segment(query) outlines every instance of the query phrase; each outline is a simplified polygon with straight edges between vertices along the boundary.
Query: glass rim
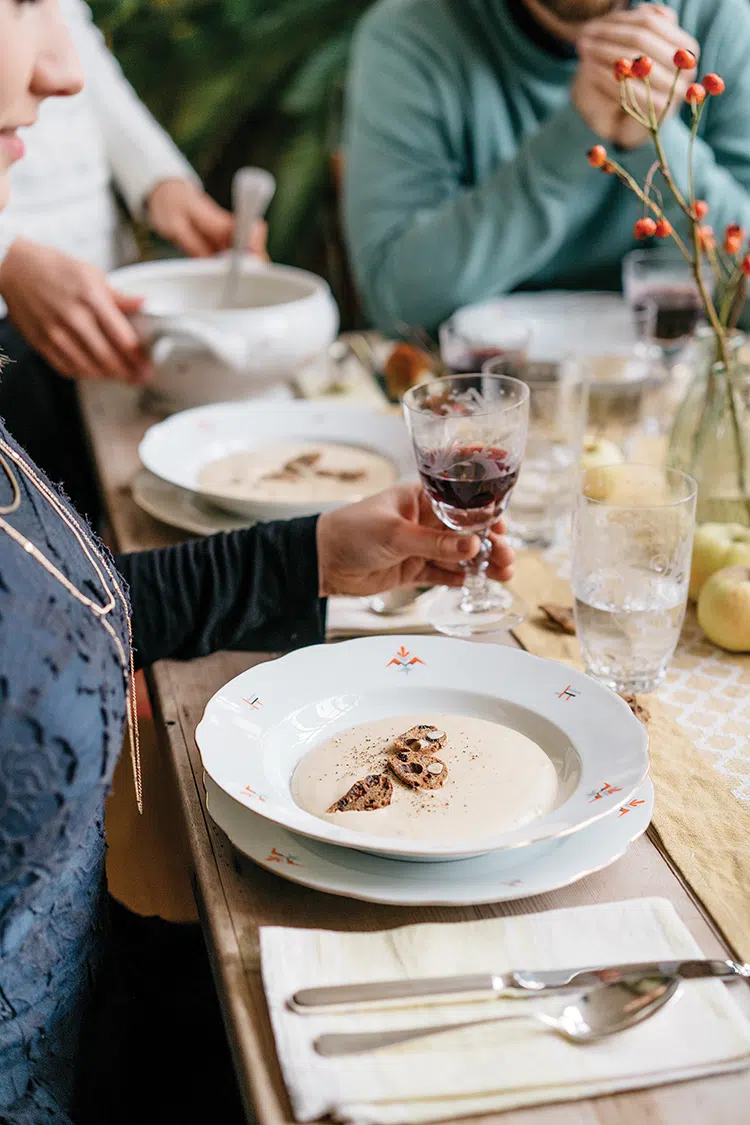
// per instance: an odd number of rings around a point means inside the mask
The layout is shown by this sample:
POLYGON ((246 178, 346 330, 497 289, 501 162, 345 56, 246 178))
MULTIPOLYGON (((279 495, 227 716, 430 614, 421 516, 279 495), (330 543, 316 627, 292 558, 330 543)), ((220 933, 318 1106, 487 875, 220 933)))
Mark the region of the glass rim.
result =
MULTIPOLYGON (((500 307, 503 303, 503 298, 492 298, 474 305, 469 305, 457 310, 438 326, 438 335, 443 332, 452 333, 465 340, 472 341, 483 333, 464 327, 461 322, 473 309, 488 308, 496 304, 500 307)), ((515 339, 521 338, 527 342, 533 334, 533 325, 530 320, 510 314, 505 310, 500 321, 493 321, 493 328, 499 323, 503 326, 509 326, 507 335, 515 339)))
POLYGON ((478 378, 495 380, 500 383, 513 384, 522 391, 518 400, 506 405, 498 405, 487 410, 482 410, 471 413, 470 418, 485 417, 493 414, 508 413, 524 405, 530 398, 530 388, 524 381, 511 376, 490 374, 479 371, 471 373, 464 373, 459 375, 433 376, 409 388, 402 397, 402 406, 413 413, 426 416, 431 415, 444 421, 450 420, 450 416, 442 416, 411 403, 407 400, 417 392, 432 386, 443 386, 450 381, 454 382, 478 378))
POLYGON ((580 478, 581 488, 576 506, 580 507, 584 501, 591 506, 597 505, 603 508, 609 507, 614 510, 632 510, 636 511, 651 510, 664 510, 688 503, 696 498, 699 484, 693 476, 678 469, 667 467, 662 468, 643 462, 618 462, 608 465, 598 466, 583 470, 580 478), (588 474, 613 469, 617 470, 634 469, 646 469, 659 472, 664 476, 675 476, 680 478, 689 485, 690 491, 683 497, 664 503, 644 504, 616 503, 587 496, 583 490, 583 482, 588 474))
POLYGON ((690 269, 690 265, 685 260, 678 248, 671 245, 664 246, 655 246, 648 248, 642 247, 633 249, 627 252, 623 256, 622 261, 633 261, 637 259, 641 259, 654 261, 658 260, 673 261, 678 261, 690 269))

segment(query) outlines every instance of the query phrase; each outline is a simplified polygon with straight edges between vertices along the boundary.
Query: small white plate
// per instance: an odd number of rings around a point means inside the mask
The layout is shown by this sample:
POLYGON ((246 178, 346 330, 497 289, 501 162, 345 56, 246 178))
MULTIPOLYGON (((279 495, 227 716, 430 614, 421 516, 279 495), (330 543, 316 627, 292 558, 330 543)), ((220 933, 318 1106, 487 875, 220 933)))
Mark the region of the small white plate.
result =
POLYGON ((416 474, 413 450, 403 421, 399 414, 374 411, 370 408, 301 401, 279 404, 267 402, 246 401, 219 404, 183 411, 151 427, 140 442, 139 453, 143 465, 155 475, 171 484, 194 493, 220 508, 256 520, 284 519, 314 514, 339 505, 322 503, 245 500, 209 492, 199 486, 199 474, 206 465, 234 453, 270 446, 277 442, 331 442, 347 445, 357 445, 385 456, 394 464, 399 480, 414 479, 416 474))
POLYGON ((344 847, 410 859, 457 859, 501 849, 519 848, 576 832, 629 800, 648 774, 648 740, 644 727, 615 693, 574 669, 502 645, 480 644, 440 637, 400 636, 370 637, 329 645, 311 646, 247 670, 220 689, 208 703, 195 735, 206 771, 229 797, 269 820, 302 835, 344 847), (543 748, 558 772, 557 805, 547 814, 513 830, 470 839, 433 842, 370 835, 323 820, 303 810, 292 797, 291 780, 299 761, 317 744, 361 723, 395 716, 441 714, 472 715, 517 729, 543 748))
POLYGON ((228 513, 213 507, 198 495, 164 481, 145 469, 141 469, 132 482, 131 491, 135 503, 149 515, 167 525, 192 532, 198 535, 209 535, 221 532, 237 530, 250 526, 252 522, 249 518, 228 513))
POLYGON ((388 859, 327 845, 295 835, 240 807, 204 775, 209 813, 235 846, 258 865, 294 883, 328 893, 374 903, 413 906, 465 906, 520 899, 560 889, 612 864, 626 852, 630 844, 644 833, 650 823, 654 801, 654 787, 648 778, 619 809, 603 820, 561 840, 512 853, 495 853, 447 863, 431 864, 388 859))
POLYGON ((485 318, 491 323, 502 317, 512 323, 525 322, 531 331, 529 359, 535 362, 560 360, 572 350, 578 349, 603 317, 611 324, 620 324, 624 339, 629 339, 633 331, 632 314, 622 295, 616 293, 589 291, 578 292, 550 290, 539 292, 520 292, 459 309, 452 319, 457 330, 465 323, 476 329, 485 318))

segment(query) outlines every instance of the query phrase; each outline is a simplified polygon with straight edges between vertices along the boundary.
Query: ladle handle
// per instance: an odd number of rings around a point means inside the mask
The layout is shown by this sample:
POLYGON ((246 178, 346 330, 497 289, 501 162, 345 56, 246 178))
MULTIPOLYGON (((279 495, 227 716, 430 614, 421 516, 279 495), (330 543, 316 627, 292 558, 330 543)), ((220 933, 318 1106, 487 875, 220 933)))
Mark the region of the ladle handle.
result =
POLYGON ((234 233, 233 246, 235 253, 242 254, 248 249, 253 224, 264 215, 275 193, 276 181, 271 173, 261 168, 247 167, 241 169, 235 174, 232 184, 232 201, 234 216, 234 233))

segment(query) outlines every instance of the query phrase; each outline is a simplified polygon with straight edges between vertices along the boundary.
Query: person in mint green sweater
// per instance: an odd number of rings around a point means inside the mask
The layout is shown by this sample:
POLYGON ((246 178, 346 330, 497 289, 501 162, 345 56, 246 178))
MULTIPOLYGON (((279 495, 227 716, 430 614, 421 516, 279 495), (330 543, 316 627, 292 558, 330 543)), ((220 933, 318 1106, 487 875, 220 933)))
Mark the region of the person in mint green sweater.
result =
MULTIPOLYGON (((372 322, 389 332, 401 321, 433 330, 458 307, 522 288, 619 289, 621 257, 634 246, 633 226, 641 205, 617 179, 587 165, 586 151, 599 141, 617 150, 617 160, 642 184, 655 158, 649 138, 621 109, 611 66, 617 58, 648 54, 654 61, 653 86, 662 104, 673 73, 672 56, 679 46, 701 54, 697 74, 716 71, 726 79, 726 93, 707 104, 695 149, 696 196, 710 203, 709 221, 717 232, 732 221, 750 229, 750 3, 746 0, 671 0, 671 4, 629 6, 616 0, 380 0, 362 21, 356 37, 347 101, 344 207, 346 231, 357 285, 372 322)), ((663 129, 663 145, 678 184, 686 193, 690 112, 682 97, 663 129)), ((681 220, 665 188, 667 214, 676 227, 681 220)), ((682 72, 680 95, 697 72, 682 72)))

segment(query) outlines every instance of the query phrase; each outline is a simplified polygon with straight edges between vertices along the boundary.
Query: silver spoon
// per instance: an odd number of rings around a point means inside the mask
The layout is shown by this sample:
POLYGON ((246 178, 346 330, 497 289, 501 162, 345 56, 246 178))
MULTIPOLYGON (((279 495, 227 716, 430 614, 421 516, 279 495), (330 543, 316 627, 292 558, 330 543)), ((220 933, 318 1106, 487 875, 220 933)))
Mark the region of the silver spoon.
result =
POLYGON ((543 1012, 529 1012, 491 1017, 487 1019, 386 1031, 325 1034, 315 1040, 313 1046, 320 1055, 331 1057, 363 1053, 459 1029, 518 1019, 532 1019, 553 1030, 573 1043, 582 1044, 622 1031, 649 1017, 666 1004, 679 990, 679 980, 675 977, 653 977, 640 980, 606 985, 582 994, 571 1001, 556 1016, 543 1012))
POLYGON ((370 611, 381 616, 396 615, 418 599, 424 591, 423 587, 404 587, 369 597, 368 606, 370 611))
POLYGON ((232 182, 232 201, 234 217, 233 245, 229 258, 229 264, 222 299, 222 308, 233 308, 236 302, 243 258, 246 253, 253 225, 259 219, 263 217, 275 193, 276 181, 272 174, 262 168, 247 167, 237 170, 232 182))

